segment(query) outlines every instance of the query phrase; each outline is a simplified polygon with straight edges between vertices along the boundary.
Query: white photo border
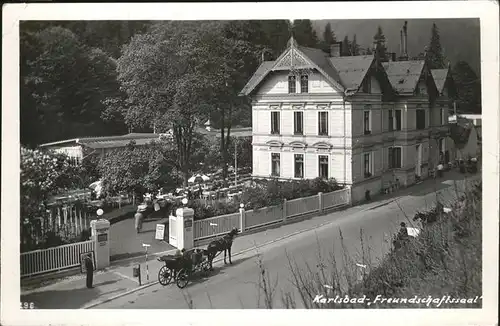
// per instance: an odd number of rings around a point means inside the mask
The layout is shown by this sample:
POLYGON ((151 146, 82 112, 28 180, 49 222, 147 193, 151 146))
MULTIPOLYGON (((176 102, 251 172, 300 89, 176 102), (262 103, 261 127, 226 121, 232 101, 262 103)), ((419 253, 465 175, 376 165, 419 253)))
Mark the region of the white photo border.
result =
POLYGON ((402 320, 407 325, 427 324, 432 325, 457 324, 492 325, 496 323, 498 298, 497 289, 498 272, 499 160, 499 93, 498 61, 499 39, 498 1, 409 1, 405 2, 343 2, 217 3, 120 3, 107 4, 59 3, 6 4, 3 8, 2 63, 2 173, 1 270, 1 323, 6 325, 77 324, 108 325, 151 324, 200 325, 241 325, 268 324, 273 325, 310 324, 358 324, 371 325, 379 323, 400 325, 402 320), (19 216, 19 77, 19 21, 24 20, 217 20, 240 19, 250 19, 370 19, 480 18, 481 38, 481 71, 483 120, 483 211, 486 216, 483 220, 483 309, 445 309, 355 310, 317 311, 289 310, 260 311, 248 310, 152 310, 19 310, 19 224, 14 217, 19 216))

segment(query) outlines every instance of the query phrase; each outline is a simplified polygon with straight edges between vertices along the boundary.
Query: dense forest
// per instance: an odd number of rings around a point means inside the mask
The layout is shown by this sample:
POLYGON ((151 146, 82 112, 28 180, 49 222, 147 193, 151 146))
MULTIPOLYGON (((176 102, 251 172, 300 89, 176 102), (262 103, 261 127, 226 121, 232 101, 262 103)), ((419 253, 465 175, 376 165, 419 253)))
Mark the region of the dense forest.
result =
MULTIPOLYGON (((208 21, 174 22, 122 21, 37 21, 21 22, 20 29, 21 109, 21 141, 23 145, 32 147, 45 142, 78 137, 112 135, 136 132, 173 130, 179 139, 191 139, 194 126, 209 117, 216 127, 224 129, 228 140, 231 127, 251 125, 251 111, 249 101, 237 95, 262 60, 274 60, 285 47, 292 32, 299 44, 328 51, 332 42, 343 41, 343 55, 358 55, 393 51, 394 41, 387 39, 381 26, 367 38, 366 30, 356 25, 347 35, 343 35, 339 23, 326 24, 304 20, 276 20, 272 21, 208 21)), ((450 60, 459 92, 459 105, 462 110, 480 111, 480 86, 477 70, 459 57, 448 56, 440 44, 454 41, 439 39, 439 25, 425 31, 421 27, 418 33, 423 47, 430 45, 429 54, 434 57, 435 68, 445 67, 450 60)), ((409 37, 409 45, 415 46, 409 37)), ((188 150, 189 140, 185 145, 188 150)))

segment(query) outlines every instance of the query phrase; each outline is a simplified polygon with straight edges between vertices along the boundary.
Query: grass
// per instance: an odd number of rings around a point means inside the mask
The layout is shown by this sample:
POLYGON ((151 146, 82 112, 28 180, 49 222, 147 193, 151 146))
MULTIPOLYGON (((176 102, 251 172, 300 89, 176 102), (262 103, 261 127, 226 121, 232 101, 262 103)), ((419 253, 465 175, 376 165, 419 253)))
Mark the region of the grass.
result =
MULTIPOLYGON (((272 276, 263 263, 260 254, 258 258, 259 272, 257 286, 257 306, 270 309, 278 307, 293 308, 413 308, 482 308, 482 233, 481 182, 467 187, 462 194, 455 183, 457 201, 452 203, 441 203, 436 196, 435 206, 443 205, 452 208, 452 212, 447 214, 440 212, 434 217, 436 210, 417 214, 420 218, 428 216, 432 217, 424 224, 418 237, 412 239, 400 249, 387 252, 381 261, 375 262, 369 254, 373 251, 366 244, 364 232, 360 230, 359 239, 362 251, 353 255, 345 248, 342 232, 339 231, 342 253, 339 257, 334 255, 334 248, 324 256, 319 240, 315 264, 300 264, 287 254, 291 286, 284 290, 277 288, 277 278, 272 276), (365 298, 364 303, 347 301, 337 302, 346 298, 365 298), (399 298, 399 302, 382 301, 386 298, 399 298), (468 299, 468 302, 452 302, 457 299, 468 299), (427 302, 429 295, 434 301, 427 302)), ((411 226, 418 222, 407 216, 400 207, 407 220, 407 225, 411 226)), ((189 298, 189 307, 194 308, 194 303, 189 298)))

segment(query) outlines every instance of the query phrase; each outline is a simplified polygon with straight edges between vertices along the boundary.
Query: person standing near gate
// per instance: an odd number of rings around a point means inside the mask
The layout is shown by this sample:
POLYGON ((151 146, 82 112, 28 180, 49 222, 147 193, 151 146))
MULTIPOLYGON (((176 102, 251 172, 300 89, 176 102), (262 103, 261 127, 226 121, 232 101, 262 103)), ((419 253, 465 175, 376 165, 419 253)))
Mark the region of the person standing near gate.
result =
POLYGON ((87 255, 84 261, 86 269, 86 284, 87 288, 93 288, 93 276, 94 268, 92 260, 90 255, 87 255))

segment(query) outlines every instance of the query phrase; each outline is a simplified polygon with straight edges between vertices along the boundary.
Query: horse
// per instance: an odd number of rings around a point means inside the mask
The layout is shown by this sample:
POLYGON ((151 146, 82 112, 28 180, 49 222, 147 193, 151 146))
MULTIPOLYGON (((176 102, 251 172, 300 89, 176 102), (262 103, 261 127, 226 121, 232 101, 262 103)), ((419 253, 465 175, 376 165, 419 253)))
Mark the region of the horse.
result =
POLYGON ((226 259, 226 252, 230 253, 229 254, 229 263, 232 264, 231 257, 231 249, 234 237, 239 233, 238 228, 233 228, 231 231, 222 237, 212 241, 208 245, 206 251, 205 251, 208 257, 210 268, 210 270, 213 270, 213 266, 212 264, 215 257, 217 253, 224 251, 224 264, 227 264, 226 259))

